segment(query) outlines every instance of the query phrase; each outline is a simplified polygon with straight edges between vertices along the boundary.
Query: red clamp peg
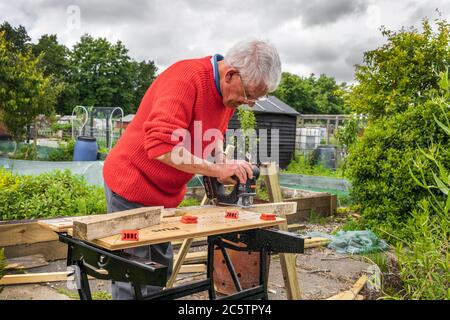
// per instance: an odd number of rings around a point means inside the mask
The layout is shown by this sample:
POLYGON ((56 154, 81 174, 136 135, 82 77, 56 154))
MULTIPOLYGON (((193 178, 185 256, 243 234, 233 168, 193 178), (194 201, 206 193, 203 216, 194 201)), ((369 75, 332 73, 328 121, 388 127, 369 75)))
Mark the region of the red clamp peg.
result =
POLYGON ((124 241, 138 241, 139 239, 139 234, 138 230, 122 230, 121 233, 121 240, 124 241))
POLYGON ((268 221, 272 220, 276 220, 276 214, 264 213, 262 213, 260 217, 261 220, 265 220, 268 221))
POLYGON ((198 222, 198 218, 197 216, 187 215, 183 215, 181 219, 181 222, 187 224, 196 224, 198 222))
POLYGON ((229 209, 231 210, 226 210, 225 218, 235 219, 239 219, 239 211, 237 210, 233 210, 229 209))

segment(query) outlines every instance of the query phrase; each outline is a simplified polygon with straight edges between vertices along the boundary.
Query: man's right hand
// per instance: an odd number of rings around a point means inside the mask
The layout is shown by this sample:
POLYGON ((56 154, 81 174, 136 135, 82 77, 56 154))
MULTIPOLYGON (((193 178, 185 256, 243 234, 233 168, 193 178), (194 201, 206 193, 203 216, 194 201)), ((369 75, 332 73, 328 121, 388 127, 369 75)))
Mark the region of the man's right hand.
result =
POLYGON ((221 164, 217 165, 218 170, 217 177, 219 181, 229 181, 229 177, 230 178, 235 175, 239 180, 241 184, 245 184, 248 178, 246 177, 253 178, 253 167, 250 163, 243 160, 231 160, 225 164, 221 164))

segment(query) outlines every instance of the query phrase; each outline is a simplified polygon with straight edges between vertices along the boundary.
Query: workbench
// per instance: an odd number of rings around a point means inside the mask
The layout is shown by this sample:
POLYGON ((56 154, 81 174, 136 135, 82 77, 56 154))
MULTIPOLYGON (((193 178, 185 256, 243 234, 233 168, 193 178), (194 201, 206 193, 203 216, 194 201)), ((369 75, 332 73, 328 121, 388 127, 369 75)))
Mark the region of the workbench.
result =
POLYGON ((275 227, 286 222, 284 218, 277 217, 273 220, 261 220, 261 213, 253 212, 239 209, 239 219, 226 218, 224 213, 227 207, 211 207, 205 208, 183 209, 183 214, 187 210, 198 217, 198 222, 194 224, 186 224, 181 222, 176 209, 164 209, 164 215, 159 224, 139 230, 139 241, 124 241, 119 234, 89 241, 77 239, 71 234, 70 223, 70 218, 65 221, 58 219, 46 221, 39 223, 58 233, 59 240, 68 244, 67 265, 73 268, 77 290, 82 300, 88 300, 92 298, 88 280, 88 275, 98 279, 118 281, 131 283, 134 289, 136 299, 174 299, 190 295, 198 292, 207 291, 210 299, 268 299, 266 273, 267 261, 272 253, 303 253, 304 247, 304 239, 296 234, 278 230, 275 227), (167 282, 167 266, 129 254, 124 249, 185 239, 207 236, 207 268, 206 279, 166 289, 151 295, 143 296, 140 289, 144 285, 151 285, 165 287, 167 282), (229 256, 228 250, 259 252, 260 261, 259 280, 259 285, 252 288, 243 289, 229 256), (216 294, 213 277, 214 265, 214 250, 220 250, 236 289, 236 293, 220 297, 216 294))

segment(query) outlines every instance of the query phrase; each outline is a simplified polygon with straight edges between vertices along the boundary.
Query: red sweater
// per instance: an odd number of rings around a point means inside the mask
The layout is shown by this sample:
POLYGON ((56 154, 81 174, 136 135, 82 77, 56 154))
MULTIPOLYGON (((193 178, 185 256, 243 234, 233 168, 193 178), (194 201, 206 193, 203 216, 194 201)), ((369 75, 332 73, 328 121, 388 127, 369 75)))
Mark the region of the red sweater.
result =
MULTIPOLYGON (((187 129, 191 136, 192 153, 194 153, 194 121, 202 121, 202 133, 211 128, 215 128, 224 133, 235 109, 224 106, 222 99, 215 86, 212 65, 209 57, 199 59, 185 60, 175 63, 163 72, 153 83, 144 95, 136 115, 104 162, 103 176, 106 183, 111 190, 129 201, 140 203, 146 206, 152 206, 161 205, 165 207, 177 207, 183 198, 186 190, 186 184, 194 175, 173 168, 155 159, 155 158, 172 150, 180 141, 171 141, 171 135, 174 130, 181 128, 187 129)), ((202 141, 203 150, 212 141, 202 141)))

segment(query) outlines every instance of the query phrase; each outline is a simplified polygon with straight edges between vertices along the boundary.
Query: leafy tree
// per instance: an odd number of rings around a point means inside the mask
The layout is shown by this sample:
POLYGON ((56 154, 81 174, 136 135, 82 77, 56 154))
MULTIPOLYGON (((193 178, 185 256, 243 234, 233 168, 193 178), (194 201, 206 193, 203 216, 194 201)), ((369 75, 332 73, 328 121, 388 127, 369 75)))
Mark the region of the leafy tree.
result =
POLYGON ((119 40, 116 44, 111 44, 104 38, 95 39, 88 35, 84 35, 78 43, 74 47, 69 59, 71 67, 70 74, 70 81, 73 85, 73 93, 77 96, 78 104, 89 106, 120 107, 129 112, 132 108, 133 94, 133 70, 131 60, 127 53, 129 52, 119 40))
POLYGON ((145 60, 140 62, 132 61, 133 76, 133 97, 132 104, 129 111, 133 113, 137 110, 144 95, 147 90, 156 77, 157 68, 154 62, 150 60, 145 62, 145 60))
POLYGON ((369 115, 371 119, 390 116, 405 111, 413 104, 421 103, 428 100, 431 92, 438 89, 439 72, 445 70, 449 63, 450 52, 449 39, 449 24, 443 20, 437 20, 437 32, 434 32, 428 20, 423 20, 423 31, 419 32, 416 28, 403 28, 398 32, 382 29, 382 33, 387 39, 386 44, 377 49, 364 53, 364 65, 357 66, 355 77, 359 84, 354 87, 348 101, 355 112, 369 115))
POLYGON ((73 90, 73 85, 68 82, 69 64, 68 56, 70 51, 66 46, 59 44, 56 35, 46 35, 41 36, 37 43, 32 45, 32 52, 36 57, 40 56, 39 67, 42 69, 45 76, 52 76, 54 84, 62 87, 62 91, 57 100, 56 107, 56 112, 63 114, 71 112, 75 102, 70 97, 73 90), (69 105, 69 109, 65 107, 69 105))
MULTIPOLYGON (((397 32, 383 30, 383 34, 388 37, 387 43, 381 47, 365 54, 365 64, 357 67, 356 76, 359 84, 354 86, 348 98, 351 105, 357 113, 365 113, 369 118, 368 125, 363 136, 350 148, 347 160, 347 172, 352 184, 351 196, 360 207, 367 224, 377 230, 380 224, 397 226, 407 220, 423 198, 427 196, 426 191, 414 183, 409 170, 410 164, 419 148, 427 149, 432 143, 439 144, 443 150, 438 159, 443 165, 450 167, 449 155, 450 145, 449 136, 444 134, 435 120, 435 116, 440 121, 450 116, 450 108, 442 112, 440 107, 441 103, 435 99, 439 92, 440 72, 448 67, 450 56, 449 44, 450 38, 450 26, 444 21, 437 21, 438 29, 434 32, 426 19, 423 23, 423 31, 403 29, 397 32)), ((422 168, 427 175, 425 179, 432 179, 430 164, 422 168)), ((413 169, 412 175, 418 175, 417 169, 413 169)))
POLYGON ((25 133, 25 127, 33 122, 39 114, 44 114, 48 115, 53 112, 56 98, 62 88, 53 85, 51 77, 45 77, 38 66, 40 59, 33 56, 30 50, 23 53, 13 50, 11 45, 6 39, 4 33, 0 33, 0 119, 6 126, 17 143, 21 141, 25 133))
POLYGON ((20 25, 16 28, 6 21, 4 21, 0 26, 0 33, 4 31, 4 36, 9 43, 10 41, 10 49, 24 53, 28 51, 30 47, 30 43, 31 39, 28 34, 24 26, 20 25))
POLYGON ((334 79, 323 74, 316 78, 313 73, 307 78, 301 77, 284 71, 279 87, 273 94, 299 112, 305 114, 341 114, 349 111, 345 106, 343 97, 346 89, 346 83, 338 85, 334 79))

